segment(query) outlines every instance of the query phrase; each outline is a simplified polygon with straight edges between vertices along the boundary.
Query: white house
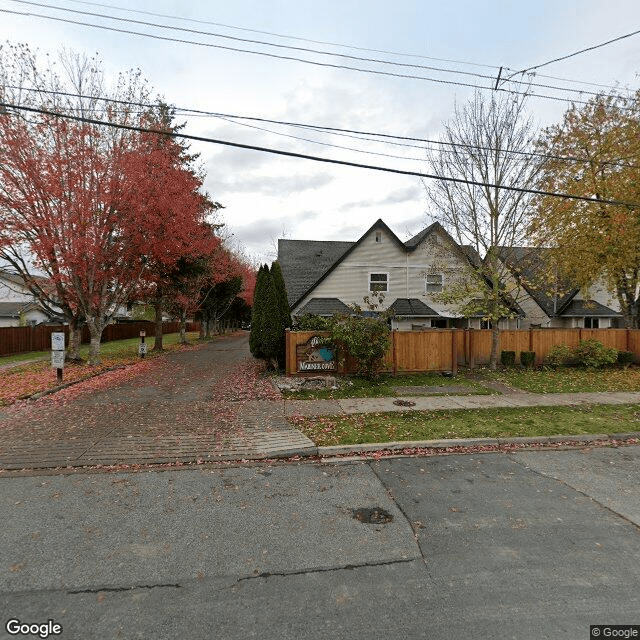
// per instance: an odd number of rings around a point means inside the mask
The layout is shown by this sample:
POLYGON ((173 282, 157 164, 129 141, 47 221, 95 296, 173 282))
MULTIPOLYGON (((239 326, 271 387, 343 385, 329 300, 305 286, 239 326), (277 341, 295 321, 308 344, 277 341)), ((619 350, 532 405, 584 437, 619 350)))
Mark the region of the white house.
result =
MULTIPOLYGON (((392 308, 395 312, 392 322, 392 328, 403 330, 419 330, 429 328, 481 328, 481 318, 463 318, 454 308, 437 302, 432 295, 442 291, 462 270, 467 270, 481 258, 471 248, 458 245, 438 222, 434 223, 406 242, 402 242, 380 218, 356 242, 279 239, 278 244, 278 260, 282 270, 292 315, 299 316, 309 313, 317 315, 328 316, 338 312, 348 312, 351 304, 363 305, 363 297, 384 294, 380 309, 392 308), (437 260, 432 259, 435 253, 439 254, 437 260)), ((505 328, 517 328, 517 319, 505 320, 500 323, 505 328)))
POLYGON ((501 259, 513 276, 513 282, 518 284, 520 289, 518 304, 523 309, 525 316, 521 325, 524 328, 535 327, 548 328, 609 328, 621 326, 622 318, 619 304, 614 294, 608 290, 602 281, 596 283, 586 292, 557 277, 550 265, 549 252, 543 248, 521 247, 501 247, 499 253, 501 259))
POLYGON ((0 327, 20 326, 21 322, 31 325, 60 320, 60 318, 49 313, 41 306, 25 284, 23 279, 18 275, 0 269, 0 327))

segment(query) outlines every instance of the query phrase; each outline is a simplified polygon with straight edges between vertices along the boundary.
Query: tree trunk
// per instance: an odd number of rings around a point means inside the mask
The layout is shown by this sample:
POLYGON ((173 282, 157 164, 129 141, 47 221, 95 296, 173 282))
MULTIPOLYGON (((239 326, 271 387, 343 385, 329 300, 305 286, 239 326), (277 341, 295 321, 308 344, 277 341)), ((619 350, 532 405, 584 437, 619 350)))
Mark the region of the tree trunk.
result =
POLYGON ((100 350, 100 343, 102 334, 104 327, 104 322, 95 318, 91 319, 87 318, 87 323, 90 333, 90 344, 88 365, 96 365, 101 363, 100 350))
POLYGON ((201 340, 205 338, 205 331, 207 322, 205 317, 206 316, 202 315, 200 320, 199 339, 201 340))
POLYGON ((497 366, 498 358, 498 354, 500 343, 500 330, 497 326, 497 321, 492 324, 491 348, 490 361, 489 366, 490 370, 496 370, 497 366))
POLYGON ((155 331, 153 351, 163 351, 163 337, 162 314, 162 296, 158 295, 153 302, 155 313, 155 331))
POLYGON ((186 309, 182 309, 180 313, 180 323, 179 336, 180 344, 188 344, 188 341, 186 337, 186 309))
POLYGON ((82 330, 80 321, 76 318, 72 318, 69 322, 69 343, 66 356, 66 360, 74 362, 81 362, 82 360, 79 352, 81 343, 82 330))

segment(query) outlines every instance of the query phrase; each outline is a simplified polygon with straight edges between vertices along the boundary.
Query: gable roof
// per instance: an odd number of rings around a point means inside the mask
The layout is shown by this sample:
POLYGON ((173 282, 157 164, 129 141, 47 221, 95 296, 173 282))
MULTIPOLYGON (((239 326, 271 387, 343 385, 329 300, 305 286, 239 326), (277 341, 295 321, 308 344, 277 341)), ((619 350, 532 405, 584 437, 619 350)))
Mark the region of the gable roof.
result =
POLYGON ((622 317, 622 314, 611 309, 593 300, 571 300, 562 310, 560 315, 568 317, 622 317))
POLYGON ((349 249, 355 244, 354 242, 336 241, 317 241, 278 239, 278 261, 280 265, 285 283, 289 305, 293 307, 295 302, 300 299, 309 288, 315 282, 349 249))
POLYGON ((313 298, 298 312, 303 315, 307 314, 323 316, 331 316, 335 314, 353 314, 352 310, 340 300, 336 298, 313 298))
POLYGON ((578 293, 579 289, 563 278, 556 277, 554 282, 549 281, 548 272, 550 268, 551 249, 528 247, 498 247, 498 257, 511 271, 523 287, 548 317, 555 317, 563 315, 562 311, 578 293))
POLYGON ((278 240, 278 258, 283 274, 289 304, 291 308, 295 307, 347 257, 357 248, 373 230, 384 230, 404 253, 413 252, 427 236, 436 231, 443 233, 455 246, 460 248, 463 256, 473 264, 476 259, 472 247, 460 247, 439 222, 434 222, 422 231, 403 243, 382 219, 378 219, 356 242, 285 240, 278 240))

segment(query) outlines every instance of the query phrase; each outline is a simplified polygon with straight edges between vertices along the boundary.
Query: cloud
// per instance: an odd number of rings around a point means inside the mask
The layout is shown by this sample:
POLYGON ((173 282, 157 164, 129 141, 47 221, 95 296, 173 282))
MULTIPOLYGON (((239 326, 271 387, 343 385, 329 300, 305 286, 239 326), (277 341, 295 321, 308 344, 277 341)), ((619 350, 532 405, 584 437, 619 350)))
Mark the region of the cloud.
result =
POLYGON ((346 212, 355 209, 364 209, 373 207, 386 206, 416 201, 420 200, 421 194, 421 189, 417 186, 410 186, 405 188, 395 190, 389 193, 386 197, 379 199, 369 199, 358 201, 354 201, 347 203, 338 208, 340 212, 346 212))
POLYGON ((233 193, 237 194, 248 193, 259 194, 267 196, 286 197, 299 193, 320 188, 330 184, 335 177, 327 173, 318 173, 309 175, 299 174, 283 176, 275 176, 247 175, 247 171, 243 171, 236 177, 226 178, 220 181, 216 180, 213 175, 210 180, 215 186, 215 193, 233 193))

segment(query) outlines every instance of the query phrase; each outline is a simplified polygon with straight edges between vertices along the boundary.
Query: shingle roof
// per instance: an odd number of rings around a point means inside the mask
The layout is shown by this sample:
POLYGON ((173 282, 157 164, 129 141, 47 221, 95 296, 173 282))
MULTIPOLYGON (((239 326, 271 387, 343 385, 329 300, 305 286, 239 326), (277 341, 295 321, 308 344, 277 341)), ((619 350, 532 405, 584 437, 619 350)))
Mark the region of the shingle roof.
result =
POLYGON ((519 280, 526 291, 549 317, 564 315, 560 312, 580 290, 569 282, 550 273, 550 250, 544 248, 522 247, 498 247, 498 256, 511 270, 519 280))
POLYGON ((297 313, 301 315, 308 314, 323 316, 331 316, 335 314, 348 314, 352 313, 350 308, 337 298, 313 298, 301 309, 297 313))
POLYGON ((336 241, 318 241, 278 239, 278 259, 284 279, 289 304, 293 305, 312 285, 318 281, 339 258, 355 244, 354 242, 336 241))
POLYGON ((422 231, 405 242, 404 243, 405 247, 410 251, 415 250, 420 243, 431 233, 438 228, 442 228, 440 224, 436 222, 434 222, 422 231))
POLYGON ((433 317, 440 317, 440 314, 418 299, 397 298, 389 307, 394 311, 396 316, 433 317))
POLYGON ((33 308, 37 308, 37 305, 31 301, 23 301, 19 302, 0 302, 0 317, 18 318, 21 311, 25 312, 33 308))
POLYGON ((560 315, 568 317, 621 317, 623 315, 593 300, 573 300, 564 308, 563 308, 560 315))

